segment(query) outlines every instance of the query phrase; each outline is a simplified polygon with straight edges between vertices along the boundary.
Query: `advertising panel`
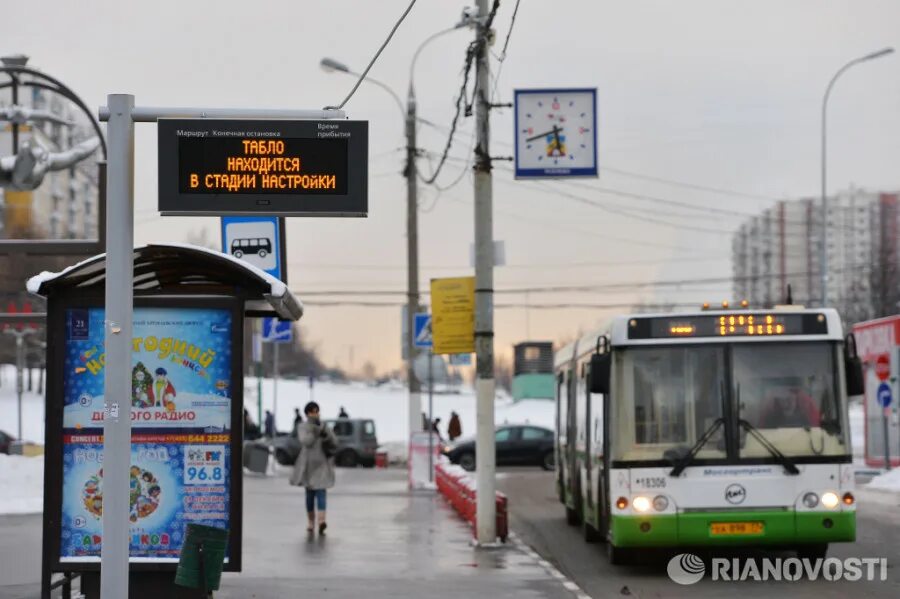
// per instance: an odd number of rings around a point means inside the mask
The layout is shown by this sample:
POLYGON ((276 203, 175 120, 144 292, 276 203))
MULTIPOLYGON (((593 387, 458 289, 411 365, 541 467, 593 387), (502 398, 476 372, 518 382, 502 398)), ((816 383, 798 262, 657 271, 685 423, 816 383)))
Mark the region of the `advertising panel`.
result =
MULTIPOLYGON (((178 562, 186 523, 192 522, 229 529, 232 453, 232 310, 211 308, 136 308, 134 312, 131 397, 132 445, 130 511, 130 553, 132 562, 178 562)), ((62 503, 59 559, 63 562, 99 562, 103 497, 104 341, 104 310, 100 308, 70 308, 65 311, 66 328, 63 385, 62 503)))

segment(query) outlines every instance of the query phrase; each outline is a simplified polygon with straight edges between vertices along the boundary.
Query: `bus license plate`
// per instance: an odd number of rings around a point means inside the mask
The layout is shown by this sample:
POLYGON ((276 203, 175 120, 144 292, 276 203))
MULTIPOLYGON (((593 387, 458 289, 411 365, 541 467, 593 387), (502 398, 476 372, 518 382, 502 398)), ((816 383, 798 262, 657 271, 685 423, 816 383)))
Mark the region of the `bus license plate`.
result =
POLYGON ((762 522, 714 522, 710 524, 710 531, 712 536, 730 536, 753 535, 758 535, 763 533, 764 527, 762 522))

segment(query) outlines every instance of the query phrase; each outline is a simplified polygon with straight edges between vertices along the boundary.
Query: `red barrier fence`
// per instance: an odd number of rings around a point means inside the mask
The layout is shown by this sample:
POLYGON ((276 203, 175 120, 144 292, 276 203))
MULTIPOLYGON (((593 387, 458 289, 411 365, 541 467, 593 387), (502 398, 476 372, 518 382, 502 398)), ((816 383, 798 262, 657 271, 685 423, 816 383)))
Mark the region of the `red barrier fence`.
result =
MULTIPOLYGON (((470 475, 460 467, 443 462, 435 465, 435 480, 437 488, 445 497, 454 509, 471 525, 474 536, 476 525, 476 508, 477 490, 474 481, 470 475)), ((508 534, 507 496, 497 490, 496 495, 496 532, 501 541, 506 542, 508 534)))

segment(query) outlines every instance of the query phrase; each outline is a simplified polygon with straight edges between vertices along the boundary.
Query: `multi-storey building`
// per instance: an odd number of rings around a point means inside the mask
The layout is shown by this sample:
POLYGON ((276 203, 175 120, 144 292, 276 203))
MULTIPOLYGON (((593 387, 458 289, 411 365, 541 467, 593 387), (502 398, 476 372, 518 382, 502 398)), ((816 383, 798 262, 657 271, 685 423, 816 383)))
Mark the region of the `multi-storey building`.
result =
POLYGON ((794 302, 820 306, 822 299, 822 242, 823 220, 828 231, 827 249, 828 263, 828 303, 840 310, 845 319, 851 322, 897 312, 898 288, 898 252, 897 233, 900 228, 897 194, 879 193, 851 189, 829 198, 827 213, 823 219, 821 201, 811 199, 782 201, 743 223, 734 236, 732 245, 735 298, 748 299, 754 306, 771 306, 785 301, 789 284, 794 302))

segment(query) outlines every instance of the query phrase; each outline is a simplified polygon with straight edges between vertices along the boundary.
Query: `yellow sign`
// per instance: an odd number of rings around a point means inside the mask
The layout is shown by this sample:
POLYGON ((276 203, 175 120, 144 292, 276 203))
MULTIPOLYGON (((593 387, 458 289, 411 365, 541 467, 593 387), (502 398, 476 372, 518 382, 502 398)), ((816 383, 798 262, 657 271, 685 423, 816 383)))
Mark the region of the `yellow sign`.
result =
POLYGON ((471 353, 475 351, 474 335, 475 313, 475 277, 460 277, 457 278, 432 279, 431 286, 433 354, 444 354, 471 353))

